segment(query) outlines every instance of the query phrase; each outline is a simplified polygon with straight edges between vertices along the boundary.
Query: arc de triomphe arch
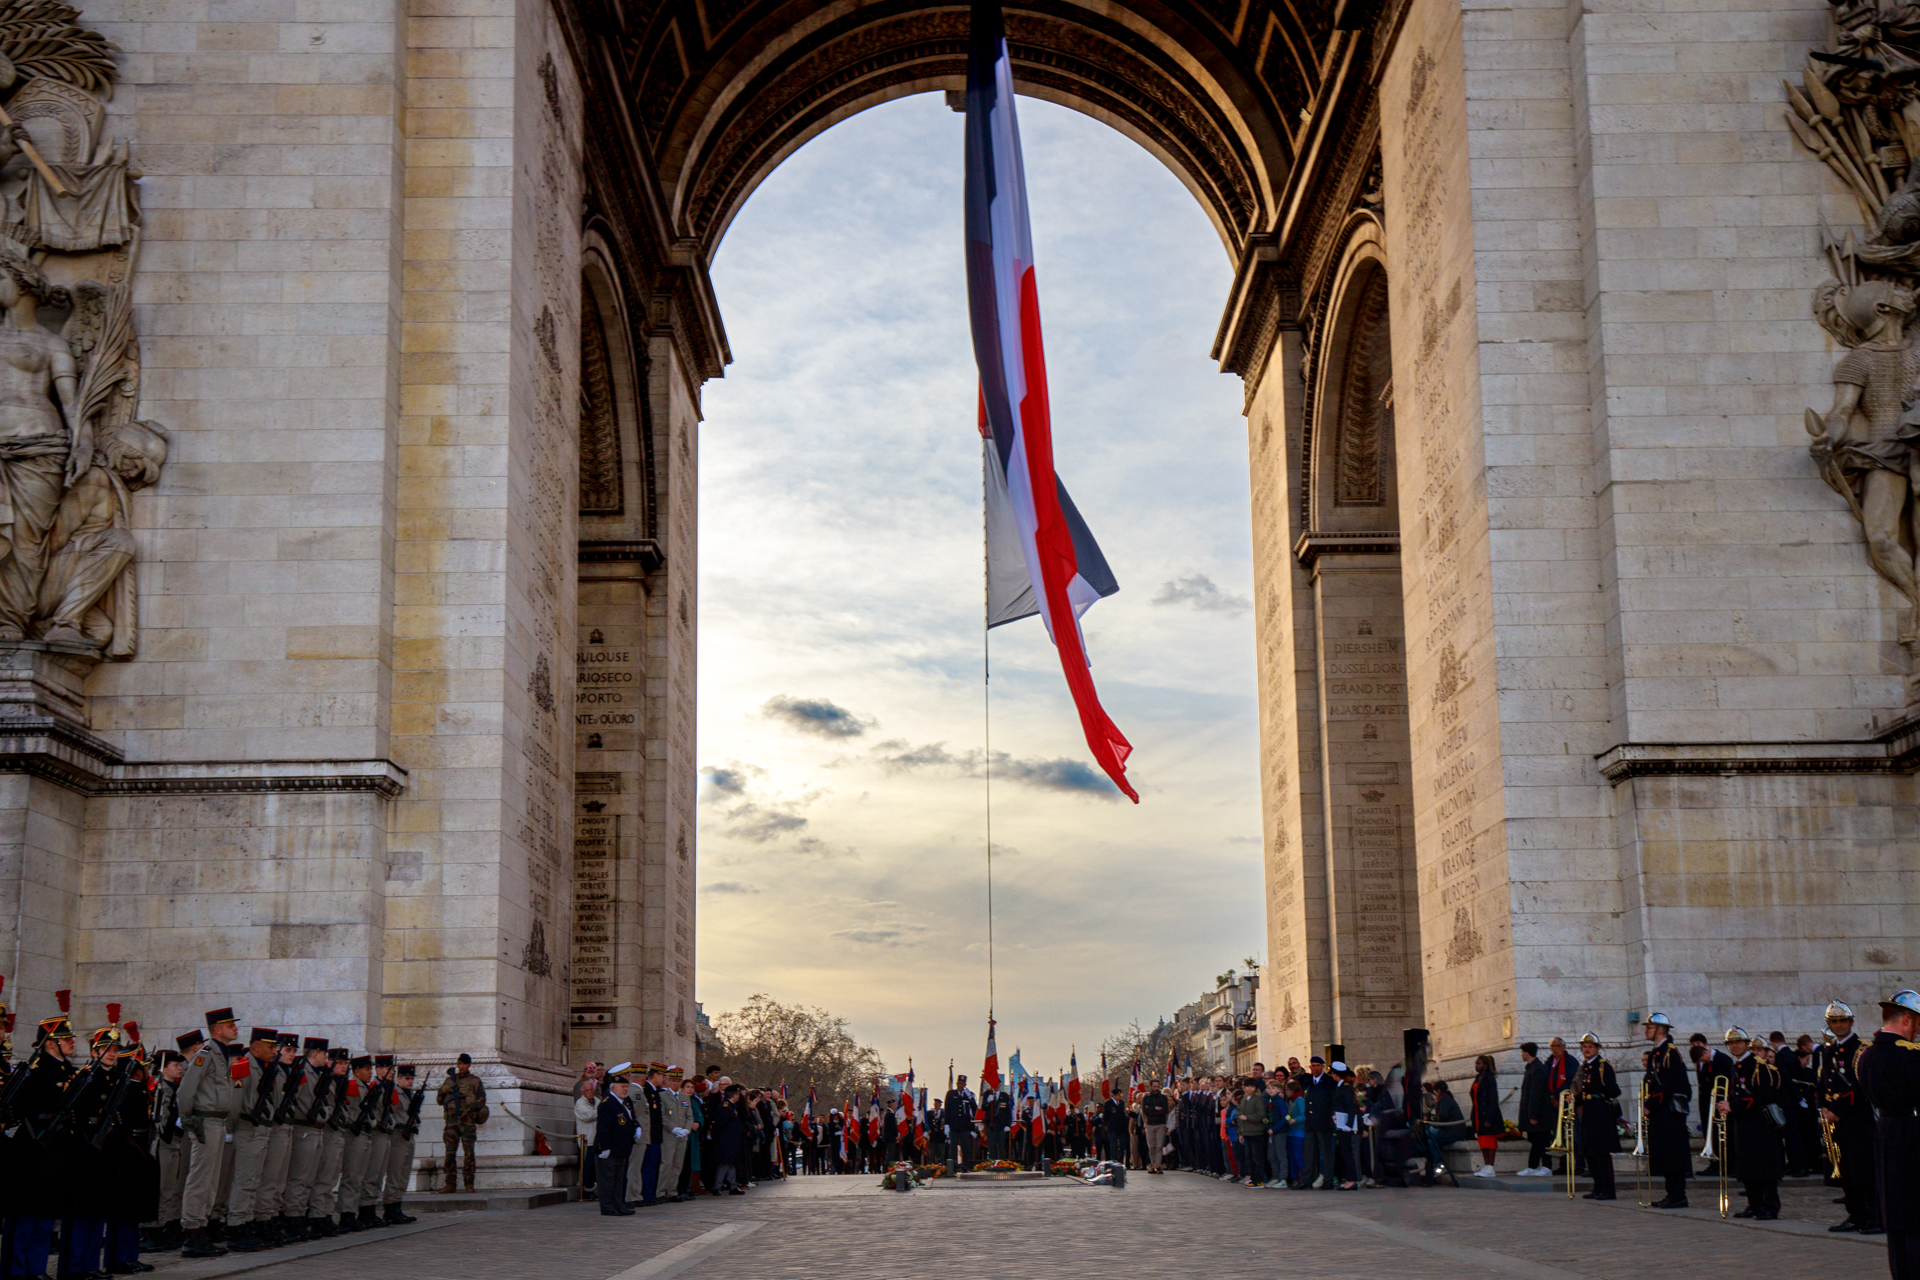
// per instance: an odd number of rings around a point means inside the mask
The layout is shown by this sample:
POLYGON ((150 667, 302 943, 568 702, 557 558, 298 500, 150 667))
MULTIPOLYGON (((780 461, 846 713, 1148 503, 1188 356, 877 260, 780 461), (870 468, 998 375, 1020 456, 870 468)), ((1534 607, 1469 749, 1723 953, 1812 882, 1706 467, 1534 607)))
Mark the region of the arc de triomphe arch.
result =
MULTIPOLYGON (((97 411, 117 451, 94 472, 131 538, 84 543, 103 594, 65 631, 48 604, 6 638, 0 786, 0 964, 25 1012, 70 986, 83 1009, 119 999, 150 1028, 184 1031, 211 1005, 437 1063, 470 1048, 525 1112, 551 1110, 583 1056, 692 1058, 696 495, 701 388, 730 358, 706 263, 754 185, 810 137, 871 104, 963 84, 966 8, 895 1, 543 0, 186 7, 175 18, 98 0, 73 19, 125 51, 97 83, 13 87, 42 151, 120 202, 81 228, 16 155, 1 252, 44 264, 49 325, 73 312, 116 340, 124 405, 97 411)), ((1855 999, 1913 974, 1915 813, 1904 608, 1806 451, 1801 409, 1826 404, 1830 355, 1805 300, 1821 269, 1818 226, 1859 222, 1845 188, 1787 132, 1769 87, 1825 38, 1826 8, 1677 17, 1671 31, 1601 5, 1468 9, 1444 0, 1026 0, 1006 15, 1019 87, 1115 126, 1164 161, 1205 208, 1236 268, 1212 350, 1244 382, 1254 511, 1269 940, 1259 1018, 1270 1058, 1341 1040, 1356 1059, 1391 1059, 1400 1026, 1425 1023, 1448 1060, 1590 1026, 1617 1042, 1650 1004, 1692 1024, 1804 1020, 1832 991, 1855 999)))

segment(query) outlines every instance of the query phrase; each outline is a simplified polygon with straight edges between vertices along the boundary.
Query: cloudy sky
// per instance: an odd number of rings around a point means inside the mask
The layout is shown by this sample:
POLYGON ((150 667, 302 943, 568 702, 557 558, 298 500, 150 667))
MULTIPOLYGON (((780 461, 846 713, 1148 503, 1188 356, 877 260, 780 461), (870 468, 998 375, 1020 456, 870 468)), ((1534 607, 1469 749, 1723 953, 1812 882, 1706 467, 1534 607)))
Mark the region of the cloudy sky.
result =
POLYGON ((1123 588, 1088 614, 1086 632, 1104 705, 1135 746, 1129 773, 1143 803, 1128 805, 1091 763, 1052 649, 1037 618, 993 632, 990 758, 983 740, 981 466, 961 248, 962 117, 928 94, 869 110, 837 126, 786 161, 752 197, 722 243, 713 272, 736 363, 705 391, 701 496, 699 995, 715 1014, 757 992, 830 1008, 894 1068, 978 1070, 988 1001, 984 759, 992 761, 994 997, 1003 1056, 1018 1046, 1028 1067, 1049 1072, 1135 1017, 1150 1025, 1261 948, 1258 798, 1245 432, 1239 379, 1219 374, 1206 355, 1231 276, 1220 242, 1194 199, 1156 159, 1105 125, 1035 99, 1020 99, 1059 467, 1123 588))

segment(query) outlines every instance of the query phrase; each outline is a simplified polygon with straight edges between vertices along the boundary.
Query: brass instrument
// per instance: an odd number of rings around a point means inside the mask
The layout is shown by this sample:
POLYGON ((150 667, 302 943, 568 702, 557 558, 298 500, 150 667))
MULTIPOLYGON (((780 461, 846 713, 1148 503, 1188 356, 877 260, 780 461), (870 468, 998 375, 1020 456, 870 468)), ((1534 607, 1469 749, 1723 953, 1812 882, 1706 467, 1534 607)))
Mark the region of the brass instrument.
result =
MULTIPOLYGON (((1829 1177, 1836 1180, 1840 1178, 1841 1153, 1838 1146, 1833 1122, 1827 1118, 1827 1111, 1816 1097, 1816 1113, 1819 1118, 1819 1125, 1825 1150, 1831 1165, 1829 1177)), ((1830 1050, 1839 1042, 1835 1032, 1829 1028, 1821 1032, 1822 1046, 1830 1050)))
POLYGON ((1562 1154, 1566 1178, 1566 1192, 1569 1199, 1575 1198, 1575 1101, 1576 1091, 1585 1074, 1584 1064, 1579 1073, 1560 1094, 1553 1141, 1547 1150, 1562 1154))
POLYGON ((1729 1164, 1727 1145, 1728 1116, 1718 1109, 1728 1101, 1732 1077, 1723 1074, 1714 1079, 1709 1099, 1708 1126, 1708 1138, 1703 1155, 1716 1161, 1718 1170, 1717 1187, 1719 1216, 1724 1219, 1730 1217, 1729 1164), (1716 1138, 1719 1155, 1715 1156, 1716 1138))
POLYGON ((1631 1155, 1635 1162, 1638 1190, 1637 1203, 1642 1207, 1648 1207, 1651 1202, 1649 1190, 1649 1156, 1646 1131, 1648 1112, 1649 1084, 1643 1073, 1639 1088, 1639 1109, 1635 1127, 1636 1133, 1636 1145, 1631 1155))

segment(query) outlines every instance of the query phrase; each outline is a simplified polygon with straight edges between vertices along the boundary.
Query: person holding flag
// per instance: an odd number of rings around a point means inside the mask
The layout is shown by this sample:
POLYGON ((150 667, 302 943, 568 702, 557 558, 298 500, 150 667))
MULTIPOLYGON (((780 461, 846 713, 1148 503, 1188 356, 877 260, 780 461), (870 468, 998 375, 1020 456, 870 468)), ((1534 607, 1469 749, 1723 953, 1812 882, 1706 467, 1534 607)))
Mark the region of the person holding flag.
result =
POLYGON ((1077 1066, 1077 1047, 1070 1055, 1069 1075, 1066 1092, 1068 1104, 1076 1110, 1080 1107, 1082 1100, 1082 1089, 1080 1077, 1077 1066))

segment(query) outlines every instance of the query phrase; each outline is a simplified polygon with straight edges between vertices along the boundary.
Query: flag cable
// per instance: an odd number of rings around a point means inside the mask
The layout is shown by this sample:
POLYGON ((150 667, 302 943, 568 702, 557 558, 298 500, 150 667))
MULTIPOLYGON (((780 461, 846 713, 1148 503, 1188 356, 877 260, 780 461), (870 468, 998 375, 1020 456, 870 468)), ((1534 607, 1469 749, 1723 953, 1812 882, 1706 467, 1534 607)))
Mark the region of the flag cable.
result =
POLYGON ((990 637, 991 633, 990 540, 987 523, 988 459, 982 449, 983 521, 983 766, 986 848, 986 894, 989 972, 989 1019, 991 1024, 994 1012, 994 958, 991 825, 990 660, 990 637))

